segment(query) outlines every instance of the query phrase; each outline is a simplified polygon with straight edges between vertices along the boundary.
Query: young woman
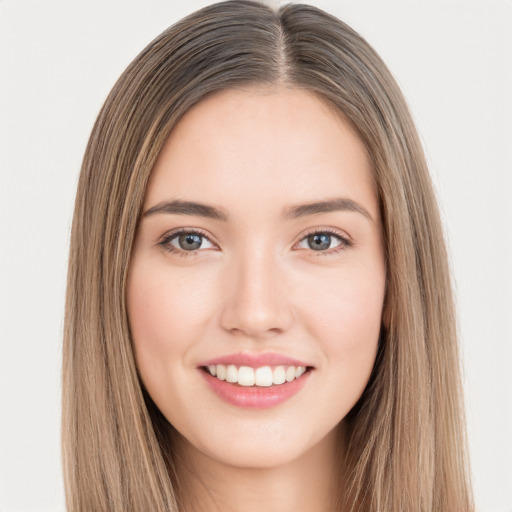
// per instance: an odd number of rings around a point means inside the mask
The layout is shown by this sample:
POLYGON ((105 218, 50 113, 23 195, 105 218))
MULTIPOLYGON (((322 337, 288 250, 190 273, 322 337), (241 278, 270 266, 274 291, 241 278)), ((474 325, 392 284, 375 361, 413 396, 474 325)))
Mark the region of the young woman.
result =
POLYGON ((76 202, 71 245, 63 371, 63 448, 68 510, 73 511, 336 511, 472 511, 468 480, 454 315, 446 255, 438 212, 421 146, 401 93, 382 61, 362 38, 339 20, 313 7, 291 4, 276 11, 257 3, 236 0, 212 5, 182 20, 153 41, 123 73, 101 111, 86 149, 76 202))

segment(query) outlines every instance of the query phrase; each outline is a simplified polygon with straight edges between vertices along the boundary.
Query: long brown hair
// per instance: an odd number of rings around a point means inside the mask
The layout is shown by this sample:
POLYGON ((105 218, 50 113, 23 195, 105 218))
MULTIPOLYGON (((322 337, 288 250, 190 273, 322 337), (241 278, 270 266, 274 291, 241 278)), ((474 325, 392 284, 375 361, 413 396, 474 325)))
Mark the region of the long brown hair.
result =
POLYGON ((450 277, 441 224, 422 148, 403 96, 383 62, 363 38, 342 22, 315 7, 289 4, 276 11, 255 2, 236 0, 205 7, 169 28, 140 53, 116 83, 97 118, 84 157, 74 211, 69 266, 63 357, 63 391, 62 444, 67 506, 70 512, 178 511, 179 481, 174 469, 172 430, 141 386, 134 359, 125 302, 125 285, 136 228, 150 172, 172 128, 193 105, 216 91, 256 84, 295 86, 315 93, 341 111, 355 125, 371 159, 382 216, 387 264, 385 315, 377 362, 369 385, 347 420, 349 434, 348 469, 351 484, 343 505, 354 510, 389 512, 448 512, 473 510, 468 476, 458 352, 450 277))

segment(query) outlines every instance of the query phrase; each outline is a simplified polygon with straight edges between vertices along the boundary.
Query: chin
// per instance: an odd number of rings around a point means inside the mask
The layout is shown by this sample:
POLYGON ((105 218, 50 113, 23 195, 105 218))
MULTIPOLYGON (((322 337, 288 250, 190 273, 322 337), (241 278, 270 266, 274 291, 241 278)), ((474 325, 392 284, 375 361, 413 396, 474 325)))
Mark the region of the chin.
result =
POLYGON ((206 454, 217 462, 232 467, 242 469, 270 469, 284 466, 289 464, 300 458, 307 449, 307 447, 298 446, 296 443, 292 445, 275 442, 266 441, 256 442, 254 440, 250 443, 245 442, 241 443, 225 442, 223 450, 207 451, 206 454))
POLYGON ((229 429, 219 426, 211 431, 207 437, 186 439, 187 446, 200 456, 205 455, 214 462, 240 469, 270 469, 285 466, 308 456, 322 446, 328 446, 327 450, 333 450, 335 439, 336 425, 329 430, 327 425, 310 426, 306 424, 298 425, 291 429, 288 424, 282 424, 270 421, 266 422, 261 421, 256 424, 248 424, 238 419, 236 429, 229 429))

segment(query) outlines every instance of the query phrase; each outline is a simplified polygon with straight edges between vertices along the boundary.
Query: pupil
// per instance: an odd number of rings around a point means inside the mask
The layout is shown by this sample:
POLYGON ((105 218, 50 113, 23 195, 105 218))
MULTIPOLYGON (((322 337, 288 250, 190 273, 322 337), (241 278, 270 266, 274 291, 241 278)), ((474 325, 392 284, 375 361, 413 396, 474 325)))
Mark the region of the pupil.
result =
POLYGON ((187 234, 185 235, 180 235, 179 239, 179 243, 182 249, 187 250, 191 250, 198 249, 201 245, 201 236, 193 234, 187 234))
POLYGON ((328 249, 330 245, 330 235, 324 234, 316 234, 308 237, 308 241, 310 246, 313 250, 317 250, 328 249))

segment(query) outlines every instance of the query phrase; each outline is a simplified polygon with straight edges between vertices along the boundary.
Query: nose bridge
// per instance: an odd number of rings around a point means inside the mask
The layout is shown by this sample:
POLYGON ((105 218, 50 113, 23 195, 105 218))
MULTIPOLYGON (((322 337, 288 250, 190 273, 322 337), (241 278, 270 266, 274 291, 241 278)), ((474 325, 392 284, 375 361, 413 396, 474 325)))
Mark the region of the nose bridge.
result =
POLYGON ((236 256, 227 273, 226 292, 222 316, 222 323, 224 328, 234 334, 240 334, 255 338, 271 336, 288 329, 292 318, 291 306, 277 256, 274 251, 260 247, 251 249, 247 248, 236 256))

